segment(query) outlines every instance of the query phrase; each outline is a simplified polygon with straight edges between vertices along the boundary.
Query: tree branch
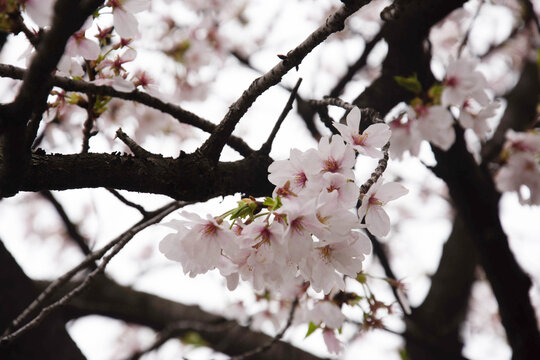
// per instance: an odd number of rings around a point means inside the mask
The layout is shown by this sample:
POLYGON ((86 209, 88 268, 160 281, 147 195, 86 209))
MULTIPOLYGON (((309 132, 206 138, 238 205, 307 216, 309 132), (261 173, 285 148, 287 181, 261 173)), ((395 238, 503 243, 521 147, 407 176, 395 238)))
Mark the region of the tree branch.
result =
MULTIPOLYGON (((50 80, 51 85, 59 87, 67 91, 79 92, 89 94, 104 96, 108 96, 136 102, 153 108, 170 115, 182 123, 194 126, 206 132, 210 133, 215 130, 216 125, 179 106, 165 102, 144 92, 136 90, 128 93, 115 90, 113 87, 104 85, 96 85, 92 83, 81 80, 74 80, 66 77, 56 76, 52 76, 50 80)), ((21 79, 25 76, 26 70, 10 65, 0 64, 0 76, 16 79, 21 79)), ((250 155, 253 151, 242 139, 232 136, 228 139, 227 144, 244 156, 250 155)))
MULTIPOLYGON (((251 330, 247 327, 238 325, 235 321, 228 320, 220 316, 204 312, 197 306, 188 306, 147 293, 135 290, 118 284, 112 280, 105 277, 100 277, 93 283, 93 291, 82 293, 64 308, 64 315, 71 319, 93 314, 106 316, 149 327, 157 331, 162 331, 175 322, 181 321, 185 324, 208 324, 208 326, 195 326, 190 329, 179 330, 180 335, 190 330, 197 332, 208 344, 213 350, 232 356, 239 355, 251 350, 256 347, 266 345, 274 338, 251 330), (216 331, 221 327, 222 331, 216 331)), ((310 360, 318 360, 318 357, 294 347, 286 342, 278 341, 267 351, 258 355, 257 359, 264 360, 287 359, 310 360)), ((43 288, 50 282, 40 282, 39 286, 43 288)), ((75 281, 70 286, 76 286, 81 282, 75 281)))
MULTIPOLYGON (((195 201, 204 201, 217 196, 231 195, 239 192, 248 193, 253 196, 262 196, 272 194, 273 188, 267 177, 267 168, 273 160, 266 155, 255 153, 244 159, 234 162, 222 162, 214 164, 197 152, 187 155, 183 153, 177 158, 154 157, 147 159, 117 154, 95 154, 97 153, 64 155, 58 154, 48 155, 38 151, 32 154, 32 159, 16 189, 8 192, 6 188, 0 188, 0 197, 12 196, 19 191, 59 190, 101 187, 167 195, 178 200, 195 201)), ((4 164, 0 153, 0 172, 4 164)))
POLYGON ((150 216, 140 221, 100 250, 90 254, 76 267, 53 282, 26 308, 21 313, 4 332, 0 340, 0 345, 12 342, 19 337, 37 326, 54 310, 60 306, 67 304, 71 299, 87 288, 96 277, 104 272, 105 268, 112 258, 138 233, 147 227, 158 222, 173 211, 187 204, 185 203, 176 201, 166 205, 160 209, 152 212, 150 216), (103 258, 100 264, 76 287, 52 304, 47 306, 40 310, 39 314, 30 321, 24 325, 20 326, 27 317, 41 307, 44 303, 54 291, 62 286, 86 266, 102 256, 103 258), (109 254, 105 255, 109 250, 109 254))
POLYGON ((345 20, 361 7, 369 2, 368 0, 356 0, 352 1, 348 1, 345 6, 339 8, 336 12, 329 16, 325 23, 309 36, 296 48, 288 52, 285 58, 267 73, 253 81, 236 102, 231 105, 228 112, 207 141, 200 148, 201 152, 206 155, 212 160, 217 162, 221 150, 229 137, 232 133, 236 125, 251 106, 260 95, 271 87, 280 82, 282 77, 290 70, 300 65, 302 61, 312 50, 326 39, 330 35, 343 29, 345 20))

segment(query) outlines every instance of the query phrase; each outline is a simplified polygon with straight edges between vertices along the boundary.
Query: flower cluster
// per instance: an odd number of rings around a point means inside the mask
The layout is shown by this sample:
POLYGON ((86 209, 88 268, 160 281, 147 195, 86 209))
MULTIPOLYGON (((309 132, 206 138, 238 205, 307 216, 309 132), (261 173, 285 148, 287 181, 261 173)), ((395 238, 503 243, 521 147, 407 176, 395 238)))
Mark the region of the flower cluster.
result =
POLYGON ((516 132, 510 129, 506 134, 507 141, 504 147, 502 156, 506 163, 499 171, 495 177, 496 185, 499 191, 516 191, 521 204, 540 205, 540 133, 535 131, 529 132, 516 132), (524 191, 523 186, 528 189, 529 195, 524 191))
MULTIPOLYGON (((362 271, 362 262, 371 249, 370 241, 360 229, 365 227, 376 235, 385 236, 390 230, 390 221, 383 207, 386 203, 407 193, 404 187, 396 183, 383 183, 382 177, 362 196, 356 183, 353 171, 356 161, 356 153, 378 158, 383 156, 380 148, 387 143, 391 135, 388 124, 375 124, 360 132, 360 110, 354 107, 347 117, 347 125, 334 124, 341 134, 321 138, 317 150, 311 149, 304 152, 296 149, 291 150, 289 159, 276 161, 269 166, 269 179, 276 187, 272 198, 268 197, 262 202, 252 198, 246 198, 239 201, 239 206, 218 217, 209 215, 205 218, 186 212, 181 213, 185 220, 173 220, 167 225, 176 230, 161 241, 159 249, 168 258, 181 263, 184 273, 193 277, 216 268, 226 278, 229 289, 235 289, 240 279, 251 283, 256 291, 266 291, 285 297, 294 297, 298 288, 305 284, 318 293, 327 294, 345 289, 344 275, 354 278, 362 271), (357 201, 362 198, 362 206, 356 211, 357 201)), ((328 330, 340 327, 332 322, 325 321, 328 330)), ((335 345, 330 336, 325 329, 325 339, 335 345)))
POLYGON ((392 129, 391 156, 399 158, 407 149, 414 156, 418 155, 421 141, 426 140, 444 150, 448 150, 455 140, 454 117, 449 109, 453 109, 460 113, 456 119, 463 128, 472 129, 479 139, 485 140, 490 130, 486 120, 495 116, 499 103, 491 101, 486 91, 487 87, 487 82, 483 74, 476 69, 478 63, 469 59, 461 58, 450 62, 443 83, 434 85, 423 95, 421 85, 415 77, 397 79, 399 84, 419 95, 411 101, 406 110, 396 119, 390 123, 392 129))

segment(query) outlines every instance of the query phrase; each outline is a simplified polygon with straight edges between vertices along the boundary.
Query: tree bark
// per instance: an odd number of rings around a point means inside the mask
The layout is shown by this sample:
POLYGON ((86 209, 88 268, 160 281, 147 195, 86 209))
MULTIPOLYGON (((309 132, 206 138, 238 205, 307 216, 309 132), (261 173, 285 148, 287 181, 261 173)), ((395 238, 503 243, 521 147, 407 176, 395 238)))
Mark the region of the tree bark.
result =
MULTIPOLYGON (((52 359, 79 360, 86 359, 66 331, 64 322, 59 314, 53 314, 41 324, 28 332, 12 343, 0 346, 0 358, 4 360, 35 360, 52 359)), ((39 295, 33 283, 25 274, 0 240, 0 263, 2 267, 0 273, 0 332, 4 332, 14 318, 21 313, 26 306, 39 295)))

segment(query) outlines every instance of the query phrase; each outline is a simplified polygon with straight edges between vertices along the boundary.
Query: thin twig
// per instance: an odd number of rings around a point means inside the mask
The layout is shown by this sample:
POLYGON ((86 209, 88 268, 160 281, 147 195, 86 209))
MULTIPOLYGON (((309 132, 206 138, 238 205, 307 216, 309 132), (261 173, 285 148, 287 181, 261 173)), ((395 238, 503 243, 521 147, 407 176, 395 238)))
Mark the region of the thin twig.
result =
POLYGON ((368 42, 366 44, 363 52, 359 59, 355 63, 348 67, 346 74, 342 77, 330 92, 328 96, 333 98, 340 96, 348 83, 352 80, 355 74, 366 65, 368 56, 371 52, 375 46, 382 38, 382 31, 378 31, 380 32, 372 39, 368 42))
POLYGON ((52 193, 48 190, 44 190, 39 193, 50 202, 53 206, 62 220, 66 228, 67 232, 70 237, 79 247, 84 254, 84 255, 88 255, 92 252, 87 244, 87 240, 79 231, 77 227, 71 220, 65 211, 64 207, 59 202, 52 193))
POLYGON ((308 101, 314 106, 319 107, 331 105, 343 108, 347 110, 352 110, 355 106, 339 98, 329 97, 325 97, 324 99, 320 100, 312 100, 308 101))
POLYGON ((298 297, 296 297, 291 305, 291 307, 286 325, 284 327, 279 333, 274 336, 272 340, 266 344, 258 347, 252 350, 239 355, 231 357, 231 360, 243 360, 266 351, 282 338, 284 334, 288 329, 291 325, 293 320, 295 311, 299 301, 298 297))
MULTIPOLYGON (((59 76, 52 76, 50 80, 52 85, 63 89, 67 91, 79 92, 89 94, 113 97, 137 102, 170 115, 180 122, 186 124, 194 126, 206 132, 210 133, 214 131, 216 127, 214 123, 202 118, 191 112, 186 110, 179 106, 165 102, 160 99, 143 92, 136 90, 128 93, 115 90, 113 87, 104 85, 96 85, 92 83, 81 80, 75 80, 59 76)), ((5 64, 0 64, 0 77, 7 77, 22 80, 26 73, 25 69, 5 64)), ((244 156, 250 155, 253 151, 244 141, 237 137, 232 136, 228 139, 227 144, 244 156)))
POLYGON ((126 144, 136 157, 142 158, 144 159, 154 157, 159 157, 159 155, 154 154, 146 150, 139 145, 119 128, 116 132, 116 137, 126 144))
POLYGON ((137 360, 144 355, 152 351, 157 349, 170 339, 176 336, 178 336, 187 331, 204 332, 223 332, 228 330, 236 324, 232 322, 228 322, 217 324, 207 323, 200 321, 195 321, 181 320, 168 325, 165 329, 158 334, 154 342, 147 348, 136 352, 125 360, 137 360))
POLYGON ((264 154, 269 154, 274 140, 276 135, 287 115, 291 109, 300 85, 302 81, 302 78, 299 78, 295 86, 291 91, 289 98, 272 131, 267 140, 261 147, 259 151, 264 154))
POLYGON ((345 5, 341 7, 327 18, 326 22, 306 38, 302 43, 292 50, 288 52, 278 64, 265 74, 254 80, 247 90, 230 106, 228 112, 214 131, 206 141, 200 148, 201 153, 205 155, 211 160, 217 162, 222 149, 239 121, 259 96, 273 86, 279 83, 284 75, 290 70, 299 66, 302 61, 313 49, 326 40, 328 36, 343 29, 347 18, 354 13, 361 7, 369 2, 368 0, 351 0, 345 5))
POLYGON ((149 213, 144 207, 131 201, 126 198, 116 190, 112 188, 107 188, 107 190, 119 200, 126 205, 134 208, 138 211, 140 212, 143 217, 147 217, 149 213))
MULTIPOLYGON (((397 283, 398 281, 392 269, 388 258, 381 242, 372 234, 368 230, 366 232, 373 246, 373 251, 379 260, 384 270, 386 277, 396 282, 397 283)), ((403 312, 404 316, 408 316, 409 311, 406 305, 402 303, 401 297, 398 294, 397 290, 394 286, 390 286, 393 294, 403 312)))
POLYGON ((76 295, 85 289, 96 276, 102 273, 109 262, 127 243, 134 236, 145 228, 158 222, 173 211, 190 203, 181 201, 174 201, 151 213, 150 217, 143 219, 133 226, 128 230, 101 249, 88 255, 80 264, 60 277, 49 285, 11 324, 0 339, 0 345, 9 343, 36 326, 51 312, 58 307, 65 304, 69 301, 76 295), (43 308, 38 315, 22 327, 18 328, 30 313, 42 306, 47 298, 57 289, 66 283, 82 269, 86 268, 89 264, 102 257, 103 259, 99 266, 89 274, 85 280, 79 285, 60 299, 52 304, 43 308), (112 248, 112 250, 107 256, 103 256, 112 248), (12 329, 18 329, 13 332, 12 329))
POLYGON ((383 157, 378 161, 378 165, 372 173, 370 177, 360 188, 360 196, 364 195, 368 192, 371 187, 382 175, 386 169, 388 163, 390 142, 388 141, 382 148, 383 153, 383 157))

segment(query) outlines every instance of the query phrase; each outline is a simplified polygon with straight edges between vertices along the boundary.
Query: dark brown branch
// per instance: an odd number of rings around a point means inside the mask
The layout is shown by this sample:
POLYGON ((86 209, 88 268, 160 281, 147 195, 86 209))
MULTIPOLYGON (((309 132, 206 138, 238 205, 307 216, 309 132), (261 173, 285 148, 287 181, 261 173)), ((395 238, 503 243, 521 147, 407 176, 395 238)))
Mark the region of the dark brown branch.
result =
POLYGON ((39 193, 50 202, 53 206, 62 220, 69 236, 76 243, 85 256, 91 253, 91 251, 87 244, 87 239, 79 232, 78 228, 71 220, 61 204, 58 201, 51 192, 47 190, 44 190, 39 193))
POLYGON ((317 46, 325 40, 330 35, 343 29, 345 21, 348 17, 370 1, 364 0, 356 0, 354 1, 348 1, 346 5, 338 9, 336 12, 329 16, 325 23, 309 36, 306 40, 293 50, 289 51, 284 59, 268 72, 264 75, 254 80, 250 86, 241 96, 236 102, 231 105, 228 112, 207 141, 201 146, 201 150, 208 158, 217 162, 220 153, 227 140, 232 133, 236 125, 251 106, 260 95, 271 87, 279 83, 284 75, 290 70, 300 65, 303 59, 317 46))
POLYGON ((295 86, 292 90, 289 98, 273 129, 267 140, 261 147, 259 151, 264 154, 269 154, 271 150, 272 144, 278 131, 286 117, 292 108, 293 103, 297 93, 299 87, 302 81, 301 77, 297 82, 295 86))
MULTIPOLYGON (((162 331, 173 322, 182 321, 185 325, 189 322, 201 323, 213 325, 209 327, 199 326, 187 330, 196 331, 210 347, 216 351, 232 356, 239 355, 259 346, 263 346, 272 340, 272 337, 251 330, 247 327, 238 325, 235 321, 228 320, 221 316, 202 311, 198 306, 185 305, 150 294, 122 286, 105 277, 100 277, 94 282, 92 291, 81 294, 65 307, 63 314, 71 319, 93 314, 106 316, 149 327, 158 331, 162 331), (224 331, 215 331, 220 325, 224 331)), ((285 342, 278 341, 267 352, 259 354, 258 359, 265 360, 286 359, 309 360, 318 360, 316 356, 301 350, 285 342)), ((48 282, 38 282, 42 288, 47 286, 48 282)), ((73 282, 71 286, 76 286, 81 282, 73 282)))
POLYGON ((340 96, 348 83, 352 80, 355 75, 359 71, 366 65, 368 57, 371 52, 375 46, 382 38, 382 32, 379 32, 375 37, 368 42, 366 44, 363 52, 356 62, 349 66, 345 74, 331 90, 328 96, 334 98, 340 96))
POLYGON ((439 266, 431 278, 431 285, 428 293, 421 305, 413 310, 410 318, 406 320, 407 329, 405 334, 407 352, 411 359, 435 359, 448 360, 460 358, 463 345, 460 335, 461 326, 467 314, 467 306, 475 276, 477 261, 476 249, 461 217, 455 217, 452 231, 444 246, 439 266))
POLYGON ((190 321, 180 320, 170 324, 162 331, 158 334, 153 344, 145 349, 136 352, 126 359, 133 360, 138 360, 144 355, 152 351, 157 349, 170 339, 180 336, 189 331, 200 332, 217 332, 221 333, 225 331, 229 330, 233 327, 233 323, 215 324, 207 323, 200 321, 190 321))
POLYGON ((159 155, 154 154, 146 150, 138 144, 126 134, 125 134, 120 127, 116 132, 116 137, 126 144, 136 157, 144 159, 153 158, 159 158, 159 155))
POLYGON ((531 286, 531 281, 529 277, 518 264, 508 244, 508 240, 499 219, 498 206, 500 195, 496 190, 490 173, 478 166, 471 153, 467 150, 463 136, 463 131, 456 126, 456 142, 446 153, 433 146, 437 164, 433 169, 435 174, 446 182, 452 199, 459 214, 463 219, 479 253, 479 260, 490 283, 498 303, 502 322, 515 359, 535 359, 540 352, 540 333, 538 329, 535 313, 529 297, 529 290, 531 286))
POLYGON ((26 308, 21 313, 11 324, 2 335, 0 339, 0 345, 12 342, 37 326, 52 312, 59 307, 68 303, 71 299, 85 290, 98 275, 104 273, 106 267, 112 258, 138 233, 147 227, 157 223, 173 211, 187 204, 183 202, 176 201, 166 205, 160 209, 152 212, 150 216, 140 221, 100 250, 90 254, 76 267, 53 282, 26 308), (39 314, 23 326, 20 326, 27 317, 41 307, 51 294, 78 273, 80 269, 84 268, 85 264, 91 264, 94 260, 103 257, 101 262, 81 283, 64 295, 58 300, 40 310, 39 314), (109 254, 105 255, 109 250, 109 254))
MULTIPOLYGON (((78 92, 96 95, 113 97, 140 103, 170 115, 182 123, 194 126, 206 132, 210 133, 215 130, 216 125, 211 122, 200 117, 193 113, 186 110, 179 106, 165 102, 144 92, 136 90, 128 93, 118 91, 109 86, 95 84, 80 80, 75 80, 59 76, 52 76, 50 81, 52 86, 56 86, 68 91, 78 92)), ((22 79, 25 75, 26 70, 10 65, 0 64, 0 76, 16 79, 22 79)), ((250 155, 253 151, 244 141, 237 137, 231 136, 228 141, 227 144, 244 156, 250 155)))
MULTIPOLYGON (((248 193, 254 196, 267 196, 274 190, 267 177, 267 170, 272 160, 267 155, 255 153, 244 159, 234 162, 221 162, 215 165, 197 152, 188 155, 183 154, 178 158, 151 157, 147 159, 117 154, 98 154, 94 153, 65 155, 46 155, 41 152, 35 152, 15 192, 5 192, 5 188, 0 188, 0 197, 12 196, 18 191, 60 190, 101 187, 166 195, 179 200, 194 201, 204 201, 217 196, 232 195, 239 192, 248 193)), ((0 153, 0 172, 2 169, 3 159, 0 153)))
MULTIPOLYGON (((86 359, 66 332, 64 320, 58 314, 54 314, 40 326, 23 336, 16 342, 6 346, 0 346, 0 356, 1 360, 40 359, 54 359, 81 360, 86 359)), ((0 274, 0 330, 8 327, 11 320, 27 306, 38 294, 35 284, 27 277, 0 240, 0 263, 2 267, 0 274)))
POLYGON ((133 202, 130 201, 124 197, 124 196, 114 189, 110 188, 107 188, 108 191, 119 200, 126 205, 132 207, 141 213, 142 216, 144 217, 148 216, 149 212, 142 206, 133 202))
POLYGON ((298 298, 296 297, 292 303, 287 320, 287 322, 281 331, 272 338, 272 340, 265 344, 256 348, 236 356, 232 356, 231 360, 241 360, 251 358, 255 356, 259 356, 267 351, 282 338, 285 333, 289 328, 291 326, 298 303, 298 298))

